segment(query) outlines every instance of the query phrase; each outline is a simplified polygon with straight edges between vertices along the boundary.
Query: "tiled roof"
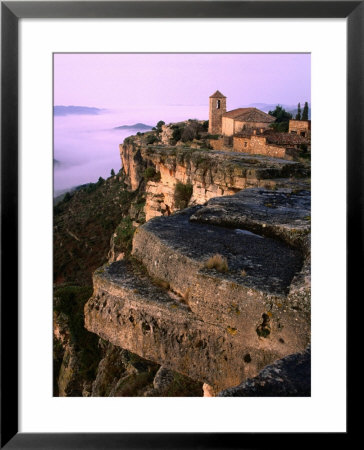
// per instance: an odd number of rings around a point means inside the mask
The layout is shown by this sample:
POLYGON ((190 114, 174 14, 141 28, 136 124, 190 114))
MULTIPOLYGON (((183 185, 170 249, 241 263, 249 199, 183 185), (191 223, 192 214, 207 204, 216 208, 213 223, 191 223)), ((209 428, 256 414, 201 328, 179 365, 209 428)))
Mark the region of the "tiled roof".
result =
POLYGON ((289 133, 268 133, 264 136, 267 138, 267 142, 272 144, 281 145, 291 145, 308 144, 310 140, 302 136, 289 133))
POLYGON ((221 92, 217 90, 215 93, 210 96, 210 98, 226 98, 226 96, 224 96, 221 92))
POLYGON ((233 118, 232 119, 245 122, 255 122, 270 123, 275 121, 274 117, 261 111, 256 108, 239 108, 234 110, 226 112, 223 117, 233 118))

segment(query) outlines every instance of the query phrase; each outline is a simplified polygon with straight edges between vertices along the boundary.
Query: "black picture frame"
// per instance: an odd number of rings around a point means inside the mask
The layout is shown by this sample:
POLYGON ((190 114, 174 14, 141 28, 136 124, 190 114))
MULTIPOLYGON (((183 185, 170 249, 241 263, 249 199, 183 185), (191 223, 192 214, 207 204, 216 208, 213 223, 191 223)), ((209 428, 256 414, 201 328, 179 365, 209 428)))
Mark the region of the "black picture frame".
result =
MULTIPOLYGON (((131 449, 147 448, 158 449, 212 448, 216 449, 237 448, 259 448, 269 441, 271 446, 283 438, 277 434, 262 434, 220 433, 61 433, 18 433, 18 427, 18 281, 18 126, 18 21, 22 18, 260 18, 347 18, 347 24, 347 199, 347 302, 354 294, 364 271, 362 254, 363 246, 363 207, 364 93, 364 1, 168 1, 113 1, 38 2, 6 1, 1 3, 1 229, 1 448, 18 449, 131 449)), ((297 434, 288 434, 281 446, 297 444, 297 434)), ((300 436, 300 445, 307 443, 311 436, 307 433, 300 436)), ((338 433, 335 437, 337 443, 348 436, 349 426, 347 433, 338 433)))

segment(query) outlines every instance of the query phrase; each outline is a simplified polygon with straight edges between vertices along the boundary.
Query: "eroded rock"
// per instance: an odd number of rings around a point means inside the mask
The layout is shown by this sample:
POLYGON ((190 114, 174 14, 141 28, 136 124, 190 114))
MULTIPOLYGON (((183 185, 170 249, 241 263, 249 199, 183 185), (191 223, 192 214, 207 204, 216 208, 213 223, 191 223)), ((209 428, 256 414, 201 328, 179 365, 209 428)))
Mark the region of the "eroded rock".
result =
MULTIPOLYGON (((310 339, 309 285, 305 274, 309 272, 307 244, 302 245, 309 233, 309 221, 305 219, 308 199, 276 193, 275 201, 277 214, 270 216, 255 199, 258 193, 246 190, 236 196, 224 199, 224 215, 216 214, 216 201, 212 200, 213 214, 210 207, 194 207, 168 217, 154 218, 136 230, 133 242, 133 254, 136 261, 120 261, 100 268, 94 275, 94 294, 85 307, 85 320, 86 328, 114 344, 198 381, 209 384, 216 391, 238 384, 243 380, 257 375, 261 369, 276 360, 306 348, 310 339), (207 267, 207 262, 216 253, 227 260, 227 271, 207 267), (221 228, 221 217, 231 228, 221 228), (302 279, 306 283, 303 296, 299 295, 303 285, 302 279), (253 231, 247 230, 247 223, 256 226, 253 231), (291 239, 292 233, 300 238, 291 239), (269 233, 261 232, 268 227, 269 233)), ((259 197, 264 198, 265 191, 259 191, 259 197)))

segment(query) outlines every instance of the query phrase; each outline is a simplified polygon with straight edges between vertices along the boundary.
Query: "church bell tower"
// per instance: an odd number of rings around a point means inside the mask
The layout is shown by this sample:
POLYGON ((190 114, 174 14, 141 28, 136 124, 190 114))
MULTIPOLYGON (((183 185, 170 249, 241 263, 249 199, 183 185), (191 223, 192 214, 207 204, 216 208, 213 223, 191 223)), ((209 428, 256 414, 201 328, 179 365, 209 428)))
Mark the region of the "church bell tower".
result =
POLYGON ((222 93, 217 90, 214 94, 209 97, 209 128, 208 130, 210 134, 222 134, 222 117, 225 112, 226 114, 226 97, 222 93))

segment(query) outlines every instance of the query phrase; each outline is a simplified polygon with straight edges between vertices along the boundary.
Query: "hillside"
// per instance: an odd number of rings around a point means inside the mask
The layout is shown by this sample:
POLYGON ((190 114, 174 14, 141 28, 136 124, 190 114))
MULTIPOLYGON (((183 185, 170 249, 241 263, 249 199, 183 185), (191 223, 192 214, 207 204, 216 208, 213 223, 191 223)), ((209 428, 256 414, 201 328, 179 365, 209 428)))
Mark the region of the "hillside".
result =
POLYGON ((62 202, 57 203, 54 209, 54 282, 57 284, 65 282, 76 282, 83 285, 91 285, 91 274, 95 269, 106 261, 109 248, 110 238, 116 227, 127 214, 132 200, 136 198, 136 194, 131 193, 124 189, 124 176, 120 174, 105 180, 101 179, 96 183, 88 185, 65 196, 62 202))

